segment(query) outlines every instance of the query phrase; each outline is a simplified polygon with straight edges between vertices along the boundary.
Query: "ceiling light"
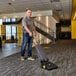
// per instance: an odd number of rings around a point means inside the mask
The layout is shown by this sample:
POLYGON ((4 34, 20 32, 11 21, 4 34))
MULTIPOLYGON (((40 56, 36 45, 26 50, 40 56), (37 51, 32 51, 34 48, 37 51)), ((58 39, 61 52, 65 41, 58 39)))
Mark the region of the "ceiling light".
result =
POLYGON ((18 16, 13 16, 16 18, 18 18, 18 16))
POLYGON ((14 1, 16 0, 11 0, 14 1))
POLYGON ((3 19, 6 19, 8 17, 4 16, 3 15, 3 19))

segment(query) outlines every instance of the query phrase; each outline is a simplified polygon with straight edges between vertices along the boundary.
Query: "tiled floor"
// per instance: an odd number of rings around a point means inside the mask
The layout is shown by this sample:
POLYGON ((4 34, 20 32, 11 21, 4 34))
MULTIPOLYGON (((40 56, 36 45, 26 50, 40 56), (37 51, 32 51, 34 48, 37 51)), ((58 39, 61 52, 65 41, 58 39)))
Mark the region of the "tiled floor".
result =
POLYGON ((17 43, 7 43, 3 45, 1 49, 0 47, 0 59, 1 59, 7 56, 11 55, 15 53, 20 52, 20 45, 19 47, 17 43))
MULTIPOLYGON (((18 52, 20 51, 20 47, 17 46, 17 44, 7 44, 3 46, 2 50, 0 51, 0 55, 2 59, 0 59, 0 76, 76 76, 76 40, 61 40, 56 42, 56 44, 50 44, 50 45, 43 45, 44 48, 45 50, 44 51, 51 62, 55 63, 56 65, 58 65, 58 69, 52 70, 51 71, 47 71, 47 70, 41 69, 41 67, 40 67, 40 62, 39 62, 40 60, 38 58, 35 61, 28 61, 27 59, 23 61, 20 60, 20 53, 17 53, 18 52), (11 55, 11 56, 8 57, 2 58, 3 56, 11 55), (17 53, 17 54, 14 54, 14 53, 17 53), (11 54, 13 54, 12 56, 11 54), (2 54, 2 57, 1 54, 2 54)), ((36 50, 35 49, 33 50, 33 54, 36 54, 36 53, 34 53, 36 50)))

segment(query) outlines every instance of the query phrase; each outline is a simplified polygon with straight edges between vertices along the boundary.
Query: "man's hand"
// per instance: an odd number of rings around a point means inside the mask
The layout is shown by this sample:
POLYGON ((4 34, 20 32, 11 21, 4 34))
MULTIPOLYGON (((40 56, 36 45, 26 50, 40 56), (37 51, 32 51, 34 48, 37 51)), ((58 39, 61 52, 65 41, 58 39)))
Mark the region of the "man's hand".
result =
POLYGON ((30 32, 29 31, 29 36, 32 37, 32 33, 30 32))

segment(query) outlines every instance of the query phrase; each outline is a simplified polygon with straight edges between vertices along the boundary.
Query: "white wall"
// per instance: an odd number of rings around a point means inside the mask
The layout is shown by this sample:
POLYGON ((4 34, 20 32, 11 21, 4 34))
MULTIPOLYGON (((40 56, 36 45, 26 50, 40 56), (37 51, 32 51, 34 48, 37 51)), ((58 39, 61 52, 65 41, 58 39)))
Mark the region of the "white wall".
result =
MULTIPOLYGON (((54 38, 56 38, 56 23, 58 23, 58 22, 55 18, 50 15, 48 16, 40 16, 40 20, 39 21, 45 25, 47 25, 45 26, 51 28, 51 30, 50 31, 45 28, 41 28, 45 30, 45 32, 46 32, 50 33, 48 32, 53 33, 54 30, 54 38)), ((38 19, 37 18, 37 20, 38 20, 38 19)))
POLYGON ((54 32, 54 36, 56 39, 56 23, 58 23, 58 22, 54 17, 50 16, 49 19, 49 23, 50 27, 54 32))
MULTIPOLYGON (((0 14, 0 18, 4 18, 5 17, 10 18, 19 17, 20 18, 25 16, 25 12, 20 12, 22 13, 17 13, 5 14, 0 14)), ((52 10, 48 10, 46 11, 40 11, 32 12, 32 17, 39 16, 44 16, 49 15, 53 15, 52 10)))

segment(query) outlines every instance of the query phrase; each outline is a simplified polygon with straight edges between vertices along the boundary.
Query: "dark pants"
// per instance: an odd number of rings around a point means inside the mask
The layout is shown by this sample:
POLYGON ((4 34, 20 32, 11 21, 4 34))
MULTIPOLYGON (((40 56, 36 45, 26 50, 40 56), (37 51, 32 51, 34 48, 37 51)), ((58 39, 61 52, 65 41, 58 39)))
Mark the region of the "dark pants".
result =
POLYGON ((23 33, 23 40, 21 48, 21 56, 24 56, 26 48, 27 43, 28 45, 28 57, 31 57, 32 55, 32 44, 33 40, 32 37, 30 37, 28 33, 23 33))

